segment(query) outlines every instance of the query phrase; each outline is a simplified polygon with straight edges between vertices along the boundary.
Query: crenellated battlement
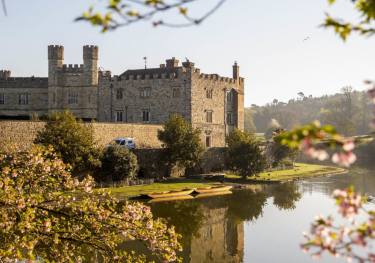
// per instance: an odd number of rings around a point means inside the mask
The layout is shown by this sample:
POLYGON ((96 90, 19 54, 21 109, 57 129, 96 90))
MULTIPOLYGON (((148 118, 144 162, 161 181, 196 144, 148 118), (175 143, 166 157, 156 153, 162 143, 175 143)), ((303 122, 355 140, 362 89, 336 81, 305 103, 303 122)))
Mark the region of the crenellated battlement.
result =
POLYGON ((111 71, 105 71, 107 72, 100 71, 99 73, 99 77, 106 78, 110 79, 110 81, 118 82, 119 81, 138 81, 154 79, 177 79, 179 78, 178 74, 174 73, 164 73, 158 74, 160 73, 148 74, 138 74, 122 76, 117 75, 111 76, 111 71))
POLYGON ((11 77, 11 71, 9 70, 1 70, 0 73, 0 78, 7 78, 11 77))
POLYGON ((99 48, 98 46, 92 45, 85 45, 87 46, 83 46, 83 59, 89 59, 98 60, 99 48))
POLYGON ((49 45, 48 48, 48 59, 56 59, 63 60, 64 58, 64 47, 59 45, 49 45))
POLYGON ((43 83, 48 83, 48 78, 44 77, 9 77, 7 78, 0 78, 0 82, 27 82, 31 84, 36 83, 34 84, 43 83))
POLYGON ((58 67, 57 70, 64 72, 68 72, 83 73, 84 69, 84 65, 82 64, 77 65, 79 64, 65 64, 61 67, 58 67))

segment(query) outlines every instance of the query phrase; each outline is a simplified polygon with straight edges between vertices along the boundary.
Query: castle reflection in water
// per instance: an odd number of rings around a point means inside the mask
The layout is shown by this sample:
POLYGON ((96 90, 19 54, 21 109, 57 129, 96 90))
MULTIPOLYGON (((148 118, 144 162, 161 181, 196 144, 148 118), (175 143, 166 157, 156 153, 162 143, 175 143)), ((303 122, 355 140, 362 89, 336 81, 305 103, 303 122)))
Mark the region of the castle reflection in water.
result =
MULTIPOLYGON (((225 263, 237 263, 244 262, 244 223, 258 219, 262 214, 262 209, 266 203, 267 193, 261 190, 259 186, 258 189, 250 189, 235 191, 229 195, 210 197, 199 199, 164 202, 149 204, 155 217, 160 217, 165 219, 165 221, 169 226, 174 225, 177 233, 182 234, 181 242, 183 246, 183 251, 179 252, 178 256, 183 258, 184 263, 206 262, 225 263)), ((158 260, 145 246, 138 241, 125 240, 119 247, 127 251, 134 251, 138 254, 145 254, 148 260, 158 260)))

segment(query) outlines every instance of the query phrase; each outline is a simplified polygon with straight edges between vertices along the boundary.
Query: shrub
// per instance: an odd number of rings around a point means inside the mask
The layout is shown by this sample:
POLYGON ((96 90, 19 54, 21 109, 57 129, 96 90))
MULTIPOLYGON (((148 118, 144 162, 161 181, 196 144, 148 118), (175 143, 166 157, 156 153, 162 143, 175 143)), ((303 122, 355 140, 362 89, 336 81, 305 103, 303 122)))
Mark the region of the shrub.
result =
POLYGON ((102 157, 101 160, 102 165, 100 171, 100 176, 102 180, 104 179, 116 181, 122 180, 126 178, 132 179, 136 177, 138 172, 139 168, 136 155, 127 148, 125 147, 109 146, 106 151, 102 157))
POLYGON ((280 163, 276 161, 272 163, 272 167, 275 168, 279 167, 280 165, 280 163))
POLYGON ((287 159, 282 162, 285 166, 293 166, 293 162, 291 160, 287 159))
POLYGON ((50 115, 46 116, 46 123, 44 128, 40 131, 39 130, 33 144, 40 144, 46 147, 50 145, 53 146, 54 150, 66 164, 70 164, 73 170, 87 169, 92 170, 92 168, 100 166, 100 157, 103 152, 103 148, 96 146, 97 142, 94 138, 94 131, 89 127, 82 126, 82 120, 77 120, 75 116, 68 110, 60 112, 52 112, 50 115))
POLYGON ((272 126, 268 128, 265 132, 264 136, 267 141, 269 141, 273 136, 274 131, 279 127, 276 126, 272 126))

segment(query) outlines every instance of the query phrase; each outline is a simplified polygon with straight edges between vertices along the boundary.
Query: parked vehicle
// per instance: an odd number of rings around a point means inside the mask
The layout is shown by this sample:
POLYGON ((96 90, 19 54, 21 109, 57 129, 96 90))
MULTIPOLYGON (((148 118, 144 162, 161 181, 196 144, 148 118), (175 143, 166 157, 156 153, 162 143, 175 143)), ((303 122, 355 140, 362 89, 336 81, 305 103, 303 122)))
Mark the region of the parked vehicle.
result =
POLYGON ((135 142, 134 138, 129 137, 126 137, 122 138, 117 138, 113 140, 110 144, 106 145, 106 147, 115 146, 123 147, 127 147, 129 149, 135 149, 135 142))

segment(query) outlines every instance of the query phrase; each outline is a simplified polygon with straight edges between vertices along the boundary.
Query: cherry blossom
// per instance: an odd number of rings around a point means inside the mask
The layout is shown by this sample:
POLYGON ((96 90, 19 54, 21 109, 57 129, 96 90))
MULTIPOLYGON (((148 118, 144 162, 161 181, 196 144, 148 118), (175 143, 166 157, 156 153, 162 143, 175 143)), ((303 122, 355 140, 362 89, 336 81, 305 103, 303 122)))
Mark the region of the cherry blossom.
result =
POLYGON ((182 261, 176 255, 176 251, 183 249, 178 241, 181 236, 175 233, 174 227, 169 228, 159 219, 154 220, 149 207, 139 203, 133 203, 127 202, 123 205, 119 205, 118 200, 108 192, 103 190, 93 191, 94 181, 89 175, 82 182, 71 176, 69 165, 65 165, 53 152, 52 146, 46 149, 41 146, 34 146, 28 153, 21 153, 16 146, 12 145, 0 150, 0 236, 5 237, 4 242, 0 243, 0 262, 16 262, 27 259, 32 263, 40 255, 44 262, 93 262, 93 254, 97 255, 101 262, 146 262, 145 256, 118 250, 117 245, 122 242, 124 238, 141 241, 164 262, 182 261))

